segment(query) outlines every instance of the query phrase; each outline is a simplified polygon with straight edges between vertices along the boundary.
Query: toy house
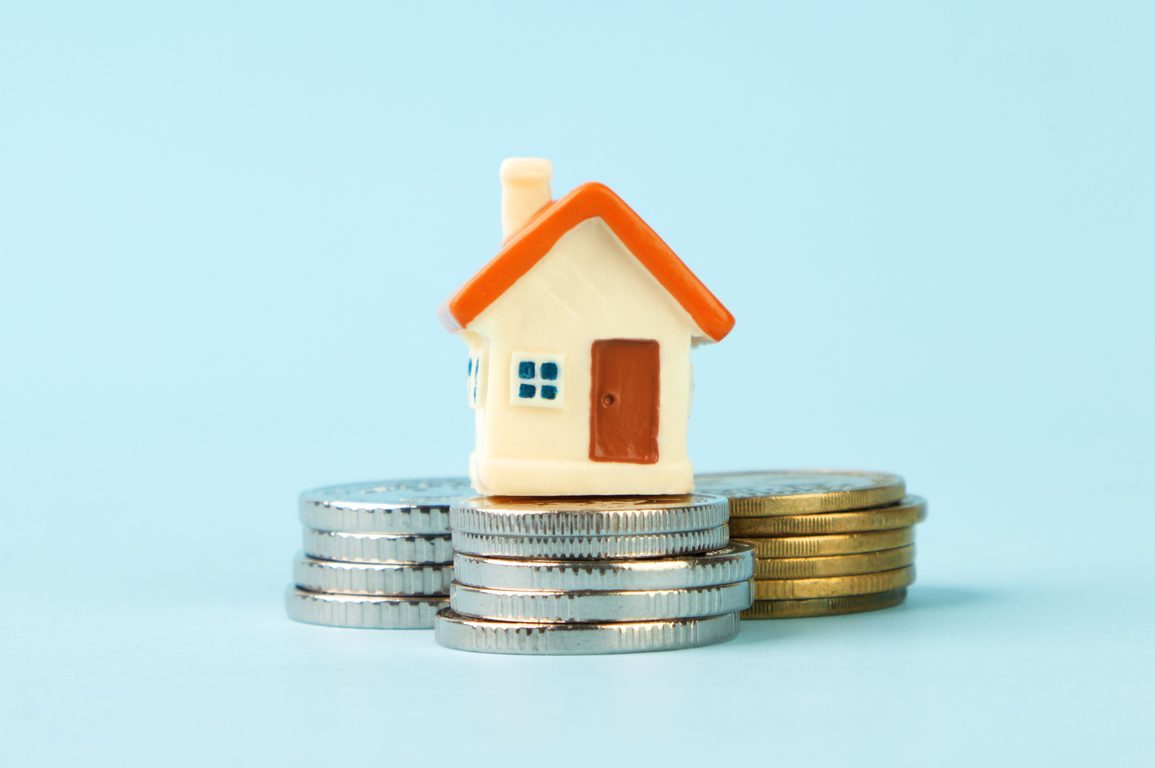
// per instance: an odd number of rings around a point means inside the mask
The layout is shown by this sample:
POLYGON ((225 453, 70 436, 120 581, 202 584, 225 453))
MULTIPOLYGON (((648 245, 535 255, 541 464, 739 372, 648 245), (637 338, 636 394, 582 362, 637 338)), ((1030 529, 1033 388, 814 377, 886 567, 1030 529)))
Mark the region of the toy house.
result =
POLYGON ((496 257, 462 287, 446 306, 446 320, 469 344, 468 397, 476 413, 476 446, 470 462, 471 483, 482 494, 523 496, 680 494, 693 490, 693 471, 687 454, 687 426, 692 391, 691 348, 698 343, 720 341, 731 329, 735 319, 649 226, 616 194, 600 183, 585 183, 557 201, 551 201, 549 161, 537 159, 508 159, 501 166, 503 247, 496 257))

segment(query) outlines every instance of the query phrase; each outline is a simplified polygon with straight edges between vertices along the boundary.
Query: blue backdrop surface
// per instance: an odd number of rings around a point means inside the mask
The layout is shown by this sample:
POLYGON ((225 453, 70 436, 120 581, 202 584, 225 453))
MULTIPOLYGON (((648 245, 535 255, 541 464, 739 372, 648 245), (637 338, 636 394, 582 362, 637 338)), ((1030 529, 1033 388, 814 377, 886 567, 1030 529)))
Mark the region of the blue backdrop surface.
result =
POLYGON ((0 11, 0 567, 9 607, 0 626, 0 761, 7 765, 468 764, 670 762, 888 765, 1151 765, 1155 666, 1152 484, 1155 480, 1155 226, 1155 13, 1144 3, 438 3, 43 3, 5 3, 0 11), (738 641, 709 649, 629 657, 523 658, 460 654, 436 647, 430 634, 332 630, 289 623, 280 602, 299 535, 294 496, 305 487, 339 481, 463 473, 473 434, 462 394, 466 350, 437 323, 437 306, 495 252, 499 239, 497 165, 505 155, 545 155, 555 162, 555 194, 591 178, 611 185, 649 221, 739 318, 731 338, 697 352, 691 453, 700 470, 841 465, 899 471, 932 506, 919 535, 919 579, 906 606, 874 615, 746 624, 738 641))

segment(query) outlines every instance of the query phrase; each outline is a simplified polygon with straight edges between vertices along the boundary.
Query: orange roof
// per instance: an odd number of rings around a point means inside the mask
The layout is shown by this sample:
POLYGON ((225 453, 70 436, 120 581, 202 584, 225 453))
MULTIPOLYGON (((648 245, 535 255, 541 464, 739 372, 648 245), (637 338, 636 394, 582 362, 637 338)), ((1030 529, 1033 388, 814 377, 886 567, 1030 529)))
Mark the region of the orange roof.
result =
POLYGON ((543 207, 525 227, 507 242, 504 248, 451 298, 447 307, 448 315, 463 329, 497 299, 549 252, 559 239, 578 224, 590 218, 601 217, 637 259, 683 307, 707 336, 717 342, 725 337, 734 325, 734 317, 646 223, 613 191, 600 183, 588 183, 577 187, 564 197, 543 207))

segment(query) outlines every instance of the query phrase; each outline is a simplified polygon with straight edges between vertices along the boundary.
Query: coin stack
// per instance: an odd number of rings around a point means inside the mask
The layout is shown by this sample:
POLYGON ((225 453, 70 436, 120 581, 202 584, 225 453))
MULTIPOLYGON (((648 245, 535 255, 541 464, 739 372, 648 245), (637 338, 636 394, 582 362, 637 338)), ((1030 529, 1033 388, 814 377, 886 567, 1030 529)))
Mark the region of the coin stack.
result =
POLYGON ((450 516, 455 557, 449 609, 439 611, 434 632, 440 644, 456 649, 494 653, 545 654, 623 653, 695 647, 729 640, 738 633, 739 612, 750 606, 754 551, 748 545, 729 544, 727 500, 719 496, 697 495, 660 499, 541 499, 475 498, 452 505, 450 516))
POLYGON ((452 544, 449 532, 449 504, 473 493, 466 479, 393 481, 330 486, 306 491, 300 495, 299 512, 303 530, 303 552, 294 562, 294 584, 285 595, 288 615, 297 621, 330 626, 387 629, 432 628, 435 612, 448 605, 448 590, 452 577, 452 544))
POLYGON ((741 615, 747 620, 822 616, 869 611, 895 606, 905 601, 908 586, 914 582, 914 525, 926 518, 926 500, 906 494, 903 478, 889 473, 822 470, 817 471, 775 471, 698 475, 696 490, 730 498, 730 528, 736 540, 755 548, 755 603, 741 615))

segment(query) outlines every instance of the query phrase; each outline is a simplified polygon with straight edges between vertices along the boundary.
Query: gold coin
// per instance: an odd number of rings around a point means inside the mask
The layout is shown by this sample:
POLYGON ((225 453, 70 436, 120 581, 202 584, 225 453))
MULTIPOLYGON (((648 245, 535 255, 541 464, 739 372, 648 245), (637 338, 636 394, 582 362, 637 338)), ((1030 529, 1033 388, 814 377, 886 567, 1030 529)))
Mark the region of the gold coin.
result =
POLYGON ((768 536, 812 535, 882 530, 909 527, 925 519, 927 506, 925 500, 917 496, 907 496, 897 505, 866 510, 816 514, 737 518, 730 520, 731 535, 768 536))
POLYGON ((751 608, 741 613, 742 620, 782 619, 837 615, 870 611, 884 609, 901 604, 907 596, 907 588, 903 588, 877 593, 823 598, 788 600, 756 600, 751 608))
POLYGON ((871 552, 910 545, 914 539, 913 527, 879 531, 828 535, 780 537, 735 537, 731 541, 740 541, 753 547, 757 558, 786 558, 813 557, 871 552))
POLYGON ((915 574, 913 565, 901 568, 874 573, 820 578, 755 580, 755 599, 780 600, 822 598, 883 592, 908 586, 914 582, 915 574))
POLYGON ((904 481, 900 476, 888 473, 832 470, 790 470, 703 474, 695 477, 695 487, 698 492, 725 496, 730 499, 730 518, 823 513, 871 508, 898 502, 905 494, 904 481))
POLYGON ((874 573, 911 565, 914 561, 914 548, 912 544, 904 547, 867 553, 819 557, 755 559, 754 579, 802 579, 874 573))

